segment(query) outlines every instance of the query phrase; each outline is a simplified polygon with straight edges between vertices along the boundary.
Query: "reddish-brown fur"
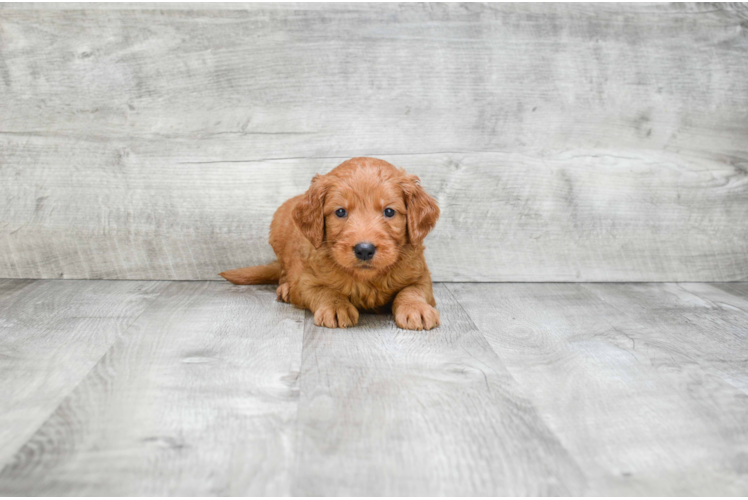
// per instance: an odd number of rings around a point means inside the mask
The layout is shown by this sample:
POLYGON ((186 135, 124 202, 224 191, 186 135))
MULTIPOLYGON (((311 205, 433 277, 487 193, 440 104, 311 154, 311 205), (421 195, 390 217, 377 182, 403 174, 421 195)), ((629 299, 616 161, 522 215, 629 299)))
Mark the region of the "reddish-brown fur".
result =
POLYGON ((324 176, 315 176, 308 191, 287 201, 277 210, 271 223, 270 240, 278 261, 267 265, 236 269, 220 273, 224 278, 236 284, 278 283, 278 299, 313 311, 316 325, 334 328, 353 326, 358 322, 359 309, 376 311, 390 304, 398 327, 409 329, 431 329, 439 325, 439 314, 435 307, 430 274, 424 259, 422 241, 434 226, 439 216, 439 209, 435 201, 418 183, 418 177, 407 174, 384 161, 372 158, 354 158, 343 163, 324 176), (353 247, 360 242, 372 242, 377 249, 372 261, 362 261, 355 257, 353 247), (392 208, 397 212, 391 219, 383 215, 384 208, 392 208), (340 218, 334 214, 339 207, 347 210, 347 216, 340 218))

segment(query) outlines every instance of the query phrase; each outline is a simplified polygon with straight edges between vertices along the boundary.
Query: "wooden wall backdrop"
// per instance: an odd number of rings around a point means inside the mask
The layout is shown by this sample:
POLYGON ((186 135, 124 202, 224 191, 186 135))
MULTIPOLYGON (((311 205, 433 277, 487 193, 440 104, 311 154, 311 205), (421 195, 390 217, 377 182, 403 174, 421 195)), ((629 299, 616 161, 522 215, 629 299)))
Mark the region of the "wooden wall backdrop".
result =
POLYGON ((418 174, 442 207, 443 218, 427 241, 429 261, 436 281, 591 281, 748 280, 748 5, 680 4, 451 4, 43 5, 0 6, 0 278, 218 279, 218 271, 273 259, 266 235, 274 209, 287 198, 305 190, 311 177, 353 156, 378 156, 418 174))

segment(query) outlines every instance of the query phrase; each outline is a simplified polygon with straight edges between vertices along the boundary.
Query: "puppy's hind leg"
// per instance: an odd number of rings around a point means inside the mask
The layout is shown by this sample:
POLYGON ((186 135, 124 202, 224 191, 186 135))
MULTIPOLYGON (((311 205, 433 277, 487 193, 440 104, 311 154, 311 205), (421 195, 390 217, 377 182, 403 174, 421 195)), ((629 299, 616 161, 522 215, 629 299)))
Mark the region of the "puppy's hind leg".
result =
POLYGON ((277 284, 281 276, 281 267, 279 262, 275 261, 269 264, 264 265, 239 268, 219 273, 219 275, 232 283, 239 285, 266 284, 277 284))
POLYGON ((277 300, 288 303, 290 302, 290 296, 289 298, 290 290, 290 284, 287 282, 281 282, 276 290, 277 300))

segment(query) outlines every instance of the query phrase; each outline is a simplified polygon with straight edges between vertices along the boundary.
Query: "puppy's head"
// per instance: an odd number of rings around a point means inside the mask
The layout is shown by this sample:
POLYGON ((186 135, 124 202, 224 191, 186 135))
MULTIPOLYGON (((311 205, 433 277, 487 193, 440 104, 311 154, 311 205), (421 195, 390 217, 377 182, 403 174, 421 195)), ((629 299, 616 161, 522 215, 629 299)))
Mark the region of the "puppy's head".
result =
POLYGON ((316 175, 308 191, 294 209, 293 217, 300 230, 316 248, 326 245, 337 264, 354 274, 366 277, 381 273, 397 261, 401 250, 407 244, 419 246, 434 226, 439 216, 439 209, 434 199, 420 186, 418 177, 407 174, 384 161, 371 158, 354 158, 343 163, 324 176, 316 175))

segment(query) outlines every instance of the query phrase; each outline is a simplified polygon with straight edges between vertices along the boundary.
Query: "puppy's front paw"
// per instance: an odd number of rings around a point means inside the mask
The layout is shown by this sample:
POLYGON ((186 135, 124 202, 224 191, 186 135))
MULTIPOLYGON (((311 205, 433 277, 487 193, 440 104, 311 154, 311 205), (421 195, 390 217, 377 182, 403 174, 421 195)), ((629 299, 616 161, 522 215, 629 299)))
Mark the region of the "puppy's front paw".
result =
POLYGON ((395 319, 397 326, 403 329, 414 330, 430 330, 440 325, 440 320, 439 313, 435 308, 428 304, 424 303, 410 303, 400 305, 395 313, 395 319))
POLYGON ((288 282, 279 285, 276 291, 277 299, 279 301, 286 302, 286 303, 290 302, 289 296, 290 290, 290 286, 288 282))
POLYGON ((330 328, 344 328, 356 325, 359 318, 359 312, 351 303, 346 301, 346 302, 324 305, 318 308, 314 314, 314 319, 315 325, 330 328))

